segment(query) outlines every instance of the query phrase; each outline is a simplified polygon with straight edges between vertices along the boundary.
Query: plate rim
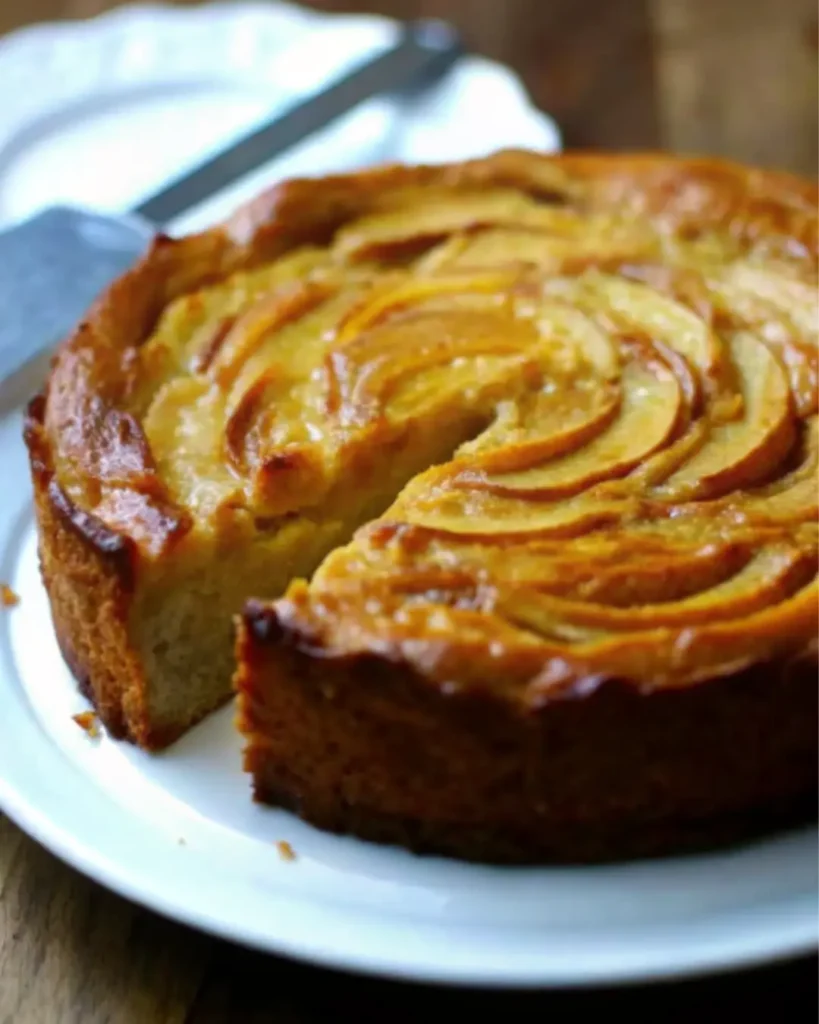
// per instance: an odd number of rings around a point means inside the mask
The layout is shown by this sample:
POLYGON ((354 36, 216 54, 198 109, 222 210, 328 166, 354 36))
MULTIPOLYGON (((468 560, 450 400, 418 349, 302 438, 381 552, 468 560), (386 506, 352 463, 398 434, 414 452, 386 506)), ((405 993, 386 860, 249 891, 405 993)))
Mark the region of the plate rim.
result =
POLYGON ((31 838, 72 868, 125 899, 175 922, 251 950, 279 956, 318 967, 346 971, 367 977, 457 987, 472 987, 484 989, 590 989, 600 987, 627 987, 697 978, 775 964, 815 952, 819 941, 815 927, 808 919, 793 926, 791 933, 776 941, 739 944, 720 958, 699 956, 642 969, 632 967, 615 972, 609 970, 569 973, 545 970, 517 972, 510 970, 490 976, 467 969, 444 969, 429 965, 422 971, 396 959, 368 960, 339 948, 310 947, 281 938, 274 942, 257 940, 237 927, 196 911, 182 901, 168 900, 130 881, 119 864, 109 864, 94 854, 87 843, 77 842, 0 778, 0 809, 31 838))

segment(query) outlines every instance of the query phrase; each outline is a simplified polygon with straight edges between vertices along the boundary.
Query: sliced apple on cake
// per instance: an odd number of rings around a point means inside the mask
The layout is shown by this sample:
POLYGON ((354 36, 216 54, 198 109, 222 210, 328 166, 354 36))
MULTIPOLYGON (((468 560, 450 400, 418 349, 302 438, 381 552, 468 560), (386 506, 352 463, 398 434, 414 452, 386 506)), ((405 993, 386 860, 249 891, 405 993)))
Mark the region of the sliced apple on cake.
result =
POLYGON ((57 353, 46 388, 29 409, 27 432, 36 496, 42 570, 62 651, 110 731, 149 748, 161 748, 238 691, 238 722, 257 799, 296 810, 321 827, 466 858, 492 860, 595 860, 681 850, 751 835, 815 810, 817 741, 816 189, 794 178, 723 163, 658 156, 543 156, 510 152, 453 166, 387 169, 280 185, 213 230, 183 240, 158 239, 148 257, 108 291, 57 353))

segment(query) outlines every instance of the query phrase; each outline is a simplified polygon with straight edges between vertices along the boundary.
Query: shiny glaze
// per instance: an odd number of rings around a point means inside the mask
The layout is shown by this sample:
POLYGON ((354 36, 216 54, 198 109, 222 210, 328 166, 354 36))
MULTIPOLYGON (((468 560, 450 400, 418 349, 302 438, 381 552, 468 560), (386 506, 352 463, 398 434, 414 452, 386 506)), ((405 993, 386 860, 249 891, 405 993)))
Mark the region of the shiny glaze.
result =
POLYGON ((816 633, 817 402, 816 193, 796 180, 713 162, 656 157, 543 159, 524 154, 504 154, 457 168, 388 171, 321 183, 293 182, 217 234, 183 242, 186 263, 162 252, 149 258, 132 287, 136 327, 110 344, 97 321, 66 345, 52 377, 46 421, 61 487, 75 507, 134 540, 144 559, 161 558, 187 530, 229 537, 238 517, 270 531, 293 515, 354 517, 351 492, 376 486, 384 451, 410 464, 413 445, 436 451, 436 465, 412 476, 384 514, 326 560, 310 585, 297 580, 276 607, 278 619, 325 653, 389 650, 443 686, 495 679, 533 705, 564 692, 566 679, 627 678, 648 689, 725 675, 761 660, 799 655, 816 633), (162 260, 188 267, 174 278, 162 260))

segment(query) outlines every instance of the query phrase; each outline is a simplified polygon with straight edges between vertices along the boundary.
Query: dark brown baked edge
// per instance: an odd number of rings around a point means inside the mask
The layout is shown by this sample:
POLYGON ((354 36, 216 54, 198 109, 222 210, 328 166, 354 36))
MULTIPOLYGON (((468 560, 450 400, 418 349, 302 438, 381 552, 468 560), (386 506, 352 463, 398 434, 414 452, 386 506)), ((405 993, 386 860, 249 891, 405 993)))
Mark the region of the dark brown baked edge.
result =
POLYGON ((252 776, 255 800, 290 809, 322 829, 466 860, 505 863, 592 863, 700 851, 747 840, 815 819, 817 794, 817 664, 813 653, 795 660, 758 664, 720 679, 649 693, 612 679, 586 691, 582 699, 557 699, 534 710, 490 687, 448 693, 400 659, 373 653, 331 657, 277 618, 274 606, 250 605, 239 624, 237 655, 238 725, 246 740, 244 767, 252 776))
POLYGON ((77 508, 57 482, 51 462, 51 449, 44 432, 45 393, 32 399, 26 411, 24 434, 29 451, 38 531, 38 552, 42 579, 48 595, 57 640, 64 658, 84 694, 91 700, 104 725, 116 737, 127 735, 124 694, 131 693, 131 704, 138 702, 141 682, 132 652, 128 649, 124 626, 132 583, 131 550, 127 539, 109 531, 91 515, 77 508))
POLYGON ((50 449, 43 431, 44 395, 38 395, 29 403, 24 420, 25 439, 29 450, 38 534, 38 553, 42 580, 48 594, 55 633, 62 654, 81 691, 90 701, 111 736, 129 739, 147 749, 163 749, 208 712, 166 728, 153 722, 147 708, 147 691, 140 661, 128 638, 128 615, 134 588, 136 554, 132 540, 107 528, 99 519, 77 507, 57 481, 50 460, 50 449))

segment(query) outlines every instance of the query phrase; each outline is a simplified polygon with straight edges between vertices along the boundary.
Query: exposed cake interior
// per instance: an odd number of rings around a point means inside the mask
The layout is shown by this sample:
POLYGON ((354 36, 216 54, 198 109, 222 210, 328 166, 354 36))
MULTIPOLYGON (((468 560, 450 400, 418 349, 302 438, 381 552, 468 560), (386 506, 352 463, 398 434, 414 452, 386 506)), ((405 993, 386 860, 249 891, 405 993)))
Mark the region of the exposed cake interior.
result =
POLYGON ((140 417, 158 476, 165 482, 170 500, 193 513, 194 527, 177 545, 170 562, 162 562, 155 586, 148 565, 132 611, 132 630, 150 681, 151 715, 157 721, 176 721, 190 709, 214 704, 225 696, 233 665, 232 619, 248 597, 277 597, 294 577, 309 576, 327 553, 349 539, 357 527, 382 513, 410 478, 444 460, 491 422, 501 395, 507 400, 523 368, 507 325, 492 311, 498 302, 491 285, 469 275, 450 281, 425 280, 397 269, 326 267, 325 254, 307 251, 270 268, 228 279, 225 284, 183 297, 170 307, 139 355, 155 374, 141 374, 140 417), (385 331, 377 325, 395 301, 415 304, 414 312, 385 331), (485 366, 478 375, 469 353, 470 337, 485 366))

